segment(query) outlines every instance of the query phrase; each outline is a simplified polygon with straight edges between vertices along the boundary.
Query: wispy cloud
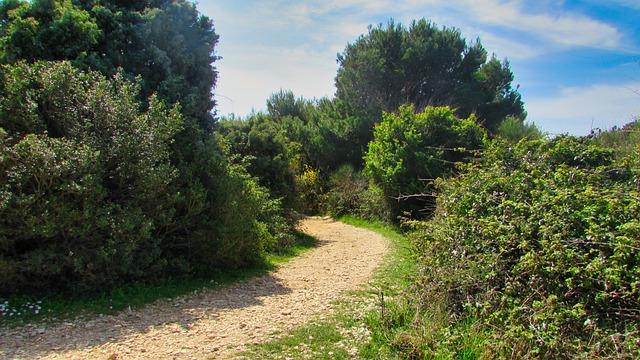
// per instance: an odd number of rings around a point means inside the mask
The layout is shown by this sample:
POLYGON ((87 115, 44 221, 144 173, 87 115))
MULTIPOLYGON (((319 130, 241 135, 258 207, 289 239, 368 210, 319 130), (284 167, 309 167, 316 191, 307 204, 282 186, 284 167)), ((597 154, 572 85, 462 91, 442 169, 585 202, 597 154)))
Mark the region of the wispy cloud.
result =
MULTIPOLYGON (((322 17, 329 15, 353 18, 360 17, 367 18, 401 14, 436 13, 456 13, 464 16, 458 17, 460 24, 471 23, 487 25, 528 34, 558 46, 582 46, 598 48, 619 48, 622 43, 622 35, 615 26, 583 15, 562 11, 559 4, 545 12, 539 11, 533 12, 525 8, 526 3, 522 0, 452 0, 448 1, 426 0, 375 0, 367 1, 361 0, 329 1, 314 0, 292 4, 288 2, 276 2, 269 8, 280 15, 279 19, 287 19, 296 24, 316 25, 326 20, 322 17), (354 10, 353 14, 347 11, 354 10)), ((615 0, 624 3, 631 3, 631 0, 615 0)), ((498 32, 492 36, 497 37, 498 32)))
MULTIPOLYGON (((217 88, 220 113, 246 114, 253 109, 264 109, 265 99, 279 88, 291 89, 299 95, 310 97, 332 96, 334 92, 333 80, 336 69, 336 54, 344 49, 345 45, 367 31, 367 25, 386 21, 393 18, 406 24, 412 20, 425 17, 440 25, 459 28, 468 40, 480 37, 487 50, 495 53, 501 58, 509 58, 517 70, 516 77, 526 72, 538 59, 576 52, 594 54, 598 51, 617 52, 636 47, 628 33, 611 19, 607 21, 569 10, 563 2, 545 0, 534 3, 522 0, 310 0, 299 2, 284 0, 247 1, 215 0, 200 0, 200 9, 213 18, 222 40, 217 52, 224 57, 217 64, 221 73, 217 88)), ((593 118, 597 126, 605 127, 616 122, 629 120, 637 111, 640 96, 632 96, 618 85, 599 84, 592 87, 576 88, 566 87, 553 95, 525 96, 530 118, 554 132, 568 131, 587 132, 593 118)), ((640 7, 636 0, 611 0, 629 7, 640 7)), ((549 88, 560 86, 567 80, 560 74, 554 84, 549 84, 549 88)), ((587 0, 604 6, 604 0, 587 0)), ((526 95, 527 84, 519 81, 526 95)), ((529 72, 526 79, 536 78, 529 72)), ((537 71, 548 71, 537 66, 537 71)))
POLYGON ((561 46, 581 46, 597 48, 620 48, 622 35, 616 27, 607 23, 581 15, 563 12, 560 8, 555 8, 553 14, 541 12, 533 13, 524 9, 524 2, 520 0, 505 1, 497 0, 457 0, 459 4, 464 6, 477 22, 502 27, 507 29, 526 33, 561 46))
POLYGON ((552 133, 563 133, 568 132, 576 134, 588 134, 592 128, 607 129, 615 125, 620 125, 631 121, 640 115, 640 82, 630 82, 622 84, 597 84, 585 87, 570 87, 564 88, 559 92, 546 97, 533 99, 526 102, 529 119, 539 124, 543 124, 544 129, 552 133))
POLYGON ((241 53, 233 52, 219 66, 220 75, 218 86, 218 96, 217 100, 222 114, 233 113, 241 115, 247 114, 252 109, 259 110, 264 109, 266 100, 270 94, 281 88, 292 90, 296 95, 311 98, 315 97, 332 96, 334 92, 333 78, 338 67, 334 59, 335 55, 318 52, 312 49, 304 47, 292 48, 276 48, 259 46, 252 49, 251 56, 245 56, 241 53))

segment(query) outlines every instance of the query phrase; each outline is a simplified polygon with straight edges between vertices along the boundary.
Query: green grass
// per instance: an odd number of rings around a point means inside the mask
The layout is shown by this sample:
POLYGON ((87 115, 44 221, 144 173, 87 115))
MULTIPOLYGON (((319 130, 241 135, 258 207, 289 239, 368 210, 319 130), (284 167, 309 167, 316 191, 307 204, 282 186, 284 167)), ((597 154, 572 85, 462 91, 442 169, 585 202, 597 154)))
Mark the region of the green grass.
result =
POLYGON ((401 233, 399 229, 383 223, 366 221, 350 217, 343 217, 341 221, 356 226, 369 229, 377 232, 392 240, 392 249, 383 266, 377 274, 374 284, 375 288, 383 292, 386 298, 384 316, 379 306, 375 311, 367 311, 364 322, 371 333, 371 340, 359 346, 359 356, 366 359, 420 358, 472 360, 481 358, 486 346, 487 335, 477 328, 473 319, 462 320, 452 328, 446 328, 448 314, 444 311, 420 315, 420 324, 416 325, 416 305, 409 301, 418 267, 409 239, 401 233), (409 292, 409 297, 402 296, 409 292))
POLYGON ((333 359, 350 359, 349 353, 346 349, 338 347, 334 345, 343 339, 343 335, 339 332, 337 327, 331 322, 315 322, 294 330, 279 340, 261 345, 252 353, 248 353, 247 356, 260 359, 269 358, 278 358, 283 359, 288 358, 299 359, 303 358, 332 360, 333 359))
POLYGON ((296 243, 278 252, 274 253, 270 253, 266 255, 266 259, 267 263, 273 265, 277 265, 285 263, 293 258, 298 256, 317 245, 317 239, 316 239, 309 235, 298 231, 296 231, 296 243))
POLYGON ((369 221, 350 216, 344 216, 339 219, 340 221, 353 226, 367 229, 378 233, 390 240, 391 245, 389 254, 387 255, 381 268, 376 272, 374 284, 376 287, 384 289, 388 293, 394 295, 407 288, 412 284, 412 276, 417 272, 417 263, 412 250, 412 246, 410 240, 402 234, 400 229, 393 225, 377 221, 369 221))
POLYGON ((355 357, 369 359, 410 359, 414 358, 471 360, 481 358, 485 348, 487 336, 478 329, 472 319, 460 322, 452 328, 447 328, 447 311, 420 315, 420 325, 415 324, 415 304, 409 301, 418 267, 409 239, 396 227, 384 223, 367 221, 349 216, 340 218, 342 222, 377 232, 390 240, 390 250, 369 288, 351 294, 348 299, 336 304, 336 312, 324 320, 314 322, 284 334, 279 338, 268 343, 255 345, 242 355, 250 359, 345 359, 355 357))
POLYGON ((251 359, 281 359, 289 357, 295 359, 307 358, 312 359, 347 359, 358 353, 361 357, 375 359, 398 359, 398 353, 389 347, 389 340, 375 331, 376 325, 370 321, 380 314, 381 304, 381 292, 385 297, 385 308, 393 307, 394 299, 409 287, 412 282, 412 277, 416 272, 416 262, 413 257, 409 240, 403 236, 398 228, 384 223, 368 221, 348 216, 338 219, 345 223, 377 232, 390 240, 390 250, 380 268, 376 273, 373 284, 370 288, 352 293, 346 300, 336 304, 337 309, 335 314, 324 320, 311 323, 287 333, 274 341, 253 346, 244 356, 251 359))
POLYGON ((133 283, 117 287, 107 292, 85 296, 72 296, 52 295, 41 298, 28 297, 24 296, 7 299, 0 298, 0 307, 15 309, 14 315, 8 317, 8 311, 0 311, 0 326, 17 326, 27 323, 41 323, 61 320, 79 316, 94 316, 100 314, 113 314, 128 308, 137 308, 160 299, 168 299, 177 297, 202 290, 219 288, 240 281, 264 274, 272 270, 277 266, 316 246, 317 241, 312 237, 297 231, 295 244, 275 254, 266 254, 264 262, 249 268, 230 271, 220 271, 205 277, 184 277, 164 279, 156 283, 133 283))

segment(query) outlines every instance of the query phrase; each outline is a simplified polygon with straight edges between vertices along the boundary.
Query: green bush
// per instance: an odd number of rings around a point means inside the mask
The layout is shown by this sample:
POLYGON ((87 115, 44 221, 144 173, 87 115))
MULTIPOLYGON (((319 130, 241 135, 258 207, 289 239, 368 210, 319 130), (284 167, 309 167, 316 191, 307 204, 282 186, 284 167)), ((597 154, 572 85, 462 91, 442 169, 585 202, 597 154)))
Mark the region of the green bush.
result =
POLYGON ((210 95, 217 79, 217 71, 212 65, 218 58, 215 54, 218 38, 211 20, 199 13, 193 1, 183 0, 161 1, 131 1, 111 0, 89 1, 53 0, 39 1, 16 0, 2 0, 0 4, 0 64, 10 64, 22 61, 33 62, 39 60, 57 61, 64 60, 71 62, 78 69, 99 71, 107 77, 119 72, 130 79, 140 76, 140 100, 146 101, 152 94, 157 94, 159 98, 169 105, 181 104, 185 127, 176 142, 185 145, 193 141, 211 126, 214 121, 212 111, 214 104, 210 95))
POLYGON ((290 134, 287 134, 280 121, 276 121, 264 114, 257 114, 246 120, 224 120, 219 122, 217 133, 222 134, 231 147, 230 151, 240 157, 241 162, 246 163, 248 172, 270 191, 273 197, 281 198, 285 208, 293 208, 295 204, 295 172, 298 168, 300 145, 290 139, 290 134))
POLYGON ((539 128, 533 123, 528 123, 518 117, 510 116, 505 119, 498 127, 497 135, 506 140, 514 143, 523 139, 532 140, 542 139, 543 134, 539 128))
POLYGON ((350 165, 345 165, 332 174, 329 179, 329 186, 330 190, 325 194, 322 207, 325 212, 337 218, 343 215, 350 214, 360 206, 360 196, 367 188, 368 181, 354 170, 350 165))
POLYGON ((139 86, 117 76, 110 80, 95 72, 83 72, 66 63, 39 62, 32 65, 22 63, 2 67, 0 83, 0 249, 0 294, 32 293, 52 291, 87 292, 134 280, 154 280, 166 275, 203 274, 222 268, 235 268, 257 263, 264 251, 289 245, 293 240, 291 222, 284 218, 281 204, 249 174, 244 166, 233 161, 228 143, 220 136, 211 136, 192 150, 193 161, 178 163, 180 170, 171 163, 174 140, 183 125, 179 105, 169 110, 153 95, 147 109, 142 112, 138 98, 139 86))
POLYGON ((354 215, 360 218, 387 222, 391 222, 391 213, 386 201, 384 195, 376 185, 372 184, 362 175, 354 170, 352 166, 348 165, 344 165, 331 175, 328 184, 329 189, 323 197, 322 206, 323 212, 327 213, 336 218, 345 215, 354 215))
POLYGON ((170 146, 183 121, 177 106, 168 111, 161 102, 152 97, 148 111, 140 112, 137 97, 138 87, 119 78, 109 81, 97 73, 83 73, 66 63, 42 63, 32 65, 20 64, 2 67, 2 92, 0 96, 0 128, 6 129, 3 135, 0 160, 0 256, 2 264, 0 292, 31 291, 49 288, 83 290, 100 286, 108 286, 124 279, 145 277, 162 267, 160 241, 156 229, 171 220, 173 195, 170 186, 177 172, 169 162, 170 146))
POLYGON ((615 127, 607 131, 598 132, 593 134, 596 142, 602 146, 614 149, 616 156, 619 160, 627 160, 631 162, 636 169, 640 167, 640 160, 638 156, 640 152, 640 120, 636 120, 619 128, 615 127))
POLYGON ((280 202, 271 198, 268 190, 258 184, 257 179, 250 176, 244 166, 231 161, 229 144, 220 136, 214 136, 207 143, 194 164, 198 181, 195 189, 199 190, 199 195, 191 197, 201 200, 196 206, 191 205, 188 219, 194 223, 183 229, 187 231, 169 244, 183 244, 172 249, 173 258, 184 258, 192 270, 203 273, 220 268, 236 268, 253 264, 259 261, 262 252, 280 246, 287 246, 292 240, 292 228, 288 221, 282 217, 282 210, 280 202))
POLYGON ((382 190, 388 199, 389 207, 394 210, 396 215, 403 211, 412 211, 414 216, 420 216, 420 211, 432 204, 428 182, 452 174, 455 168, 454 164, 464 160, 472 155, 474 151, 481 148, 486 136, 484 130, 477 124, 474 116, 464 119, 458 119, 454 114, 453 110, 447 107, 427 107, 422 113, 415 113, 412 105, 405 105, 400 108, 397 114, 385 113, 382 122, 375 127, 374 140, 370 143, 365 159, 365 172, 382 190), (410 197, 400 202, 391 199, 407 195, 411 196, 426 193, 426 196, 410 197))
MULTIPOLYGON (((561 137, 550 141, 521 142, 514 146, 499 141, 487 149, 481 162, 462 165, 460 177, 436 182, 440 195, 434 218, 428 222, 414 222, 415 230, 413 236, 422 264, 418 301, 425 315, 445 311, 446 325, 438 330, 443 336, 462 322, 476 319, 491 336, 486 343, 487 356, 517 358, 637 358, 640 354, 639 316, 640 302, 640 199, 630 169, 615 164, 611 150, 597 146, 591 140, 561 137)), ((429 340, 425 348, 435 350, 441 337, 429 340)))
POLYGON ((309 166, 305 165, 302 172, 296 176, 296 192, 298 200, 297 209, 306 214, 316 214, 320 211, 321 205, 321 199, 325 191, 324 184, 320 171, 309 166))

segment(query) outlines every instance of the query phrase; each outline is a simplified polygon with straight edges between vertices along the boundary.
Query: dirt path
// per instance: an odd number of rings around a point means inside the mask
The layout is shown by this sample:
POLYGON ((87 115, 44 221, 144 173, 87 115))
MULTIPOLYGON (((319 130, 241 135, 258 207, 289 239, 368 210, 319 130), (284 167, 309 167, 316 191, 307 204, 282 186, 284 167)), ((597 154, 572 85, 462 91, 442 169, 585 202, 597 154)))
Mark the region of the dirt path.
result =
POLYGON ((106 316, 91 320, 68 322, 44 329, 31 327, 0 331, 0 358, 98 359, 185 359, 230 358, 250 344, 267 340, 279 332, 293 328, 330 311, 332 301, 339 299, 343 291, 356 289, 368 280, 381 261, 387 249, 387 241, 378 234, 330 220, 308 218, 301 222, 301 229, 318 239, 320 245, 267 275, 221 289, 206 291, 194 296, 154 303, 139 310, 126 311, 114 316, 106 316))

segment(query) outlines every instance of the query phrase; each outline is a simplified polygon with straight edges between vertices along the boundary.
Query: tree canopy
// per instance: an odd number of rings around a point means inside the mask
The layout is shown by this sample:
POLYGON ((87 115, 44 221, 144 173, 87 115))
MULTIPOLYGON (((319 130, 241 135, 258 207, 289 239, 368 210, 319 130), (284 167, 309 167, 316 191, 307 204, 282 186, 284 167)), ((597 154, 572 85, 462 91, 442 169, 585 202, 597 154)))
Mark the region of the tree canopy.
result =
POLYGON ((368 32, 346 47, 343 53, 338 56, 339 68, 336 79, 337 98, 344 102, 349 110, 371 122, 377 122, 383 111, 392 112, 404 104, 412 104, 419 111, 428 106, 448 106, 455 109, 457 116, 466 117, 475 112, 479 122, 491 131, 495 131, 500 122, 508 115, 524 117, 523 103, 517 89, 512 88, 513 75, 507 61, 501 62, 494 56, 487 60, 487 53, 479 41, 468 43, 455 28, 440 28, 423 18, 407 27, 392 21, 385 26, 370 27, 368 32))
POLYGON ((210 65, 217 59, 214 52, 218 39, 211 20, 198 12, 194 4, 186 0, 150 0, 146 1, 100 0, 82 1, 60 0, 8 0, 0 3, 0 62, 7 64, 23 60, 30 62, 41 60, 57 61, 68 60, 75 66, 81 69, 97 70, 106 75, 114 75, 121 67, 128 78, 141 77, 141 99, 146 99, 153 93, 157 93, 161 99, 171 105, 179 102, 182 106, 187 129, 208 131, 213 123, 212 112, 214 105, 211 95, 217 76, 216 69, 210 65))

